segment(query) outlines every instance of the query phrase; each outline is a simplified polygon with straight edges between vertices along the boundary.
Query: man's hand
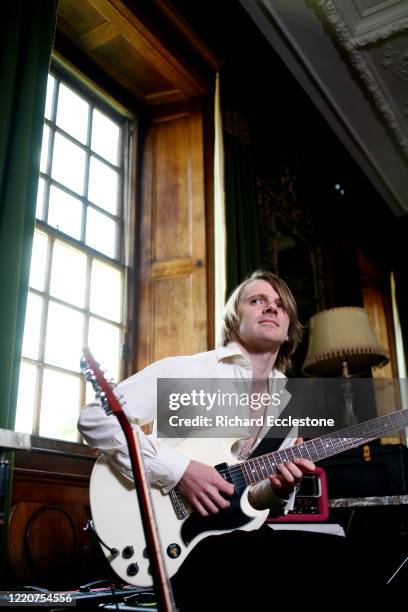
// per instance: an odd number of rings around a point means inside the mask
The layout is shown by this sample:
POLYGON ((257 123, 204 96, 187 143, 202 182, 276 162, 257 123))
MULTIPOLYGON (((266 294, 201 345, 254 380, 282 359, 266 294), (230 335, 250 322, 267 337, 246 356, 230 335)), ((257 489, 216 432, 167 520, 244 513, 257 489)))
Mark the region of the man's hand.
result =
MULTIPOLYGON (((315 468, 315 464, 310 460, 299 458, 278 465, 279 474, 269 477, 272 487, 279 496, 284 497, 288 496, 301 481, 304 474, 310 474, 314 472, 315 468)), ((303 443, 303 438, 297 438, 295 445, 299 445, 303 443)))
POLYGON ((216 469, 197 461, 191 460, 177 486, 178 489, 183 496, 198 513, 204 517, 217 512, 221 509, 229 507, 230 502, 223 498, 220 492, 231 496, 234 491, 234 486, 223 479, 216 469))

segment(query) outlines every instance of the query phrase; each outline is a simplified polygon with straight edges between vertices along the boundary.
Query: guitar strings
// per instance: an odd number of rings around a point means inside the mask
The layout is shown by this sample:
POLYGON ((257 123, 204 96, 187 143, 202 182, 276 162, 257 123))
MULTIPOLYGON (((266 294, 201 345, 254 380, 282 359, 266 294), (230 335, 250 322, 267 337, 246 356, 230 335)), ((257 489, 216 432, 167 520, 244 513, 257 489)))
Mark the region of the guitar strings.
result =
MULTIPOLYGON (((308 458, 315 461, 323 457, 327 457, 347 449, 355 447, 373 440, 379 436, 369 437, 347 438, 347 443, 345 446, 340 437, 337 438, 341 448, 336 448, 329 434, 315 440, 310 440, 300 445, 278 450, 260 457, 246 460, 240 464, 233 465, 229 467, 221 469, 219 473, 224 476, 229 476, 232 478, 240 477, 246 482, 244 468, 253 476, 259 477, 257 470, 259 470, 261 475, 260 481, 268 476, 277 474, 278 464, 283 463, 281 453, 290 451, 293 455, 292 459, 295 458, 308 458), (266 468, 265 460, 267 459, 270 464, 268 470, 268 475, 265 477, 262 470, 266 468), (326 449, 330 447, 324 445, 322 441, 329 441, 332 447, 333 451, 328 453, 326 449), (319 443, 323 449, 325 454, 321 456, 315 445, 319 443), (307 451, 309 457, 301 455, 303 448, 307 451), (253 461, 253 467, 244 467, 253 461), (258 463, 262 460, 264 464, 264 468, 258 463), (295 456, 295 451, 298 451, 298 456, 295 456), (270 459, 274 459, 273 464, 270 459), (309 452, 309 447, 312 452, 309 452)), ((400 425, 405 425, 405 420, 401 410, 391 415, 384 415, 388 417, 392 427, 398 427, 399 423, 392 423, 391 420, 401 420, 400 425)), ((379 434, 387 433, 390 429, 390 424, 387 426, 380 424, 376 433, 379 434)), ((382 420, 387 420, 380 417, 369 421, 363 425, 373 422, 381 423, 382 420)), ((359 430, 359 426, 352 427, 344 431, 350 431, 353 429, 359 430)))

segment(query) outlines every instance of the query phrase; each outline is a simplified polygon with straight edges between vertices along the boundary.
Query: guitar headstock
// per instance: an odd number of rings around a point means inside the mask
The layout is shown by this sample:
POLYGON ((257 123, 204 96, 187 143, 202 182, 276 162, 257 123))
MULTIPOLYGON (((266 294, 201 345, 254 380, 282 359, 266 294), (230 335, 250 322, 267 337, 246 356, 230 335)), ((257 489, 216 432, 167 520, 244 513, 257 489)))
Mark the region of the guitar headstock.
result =
POLYGON ((103 408, 108 415, 114 412, 121 412, 122 408, 121 403, 114 393, 112 384, 107 380, 103 371, 98 363, 93 356, 89 348, 85 346, 80 363, 82 373, 91 384, 95 392, 96 397, 100 400, 103 408))

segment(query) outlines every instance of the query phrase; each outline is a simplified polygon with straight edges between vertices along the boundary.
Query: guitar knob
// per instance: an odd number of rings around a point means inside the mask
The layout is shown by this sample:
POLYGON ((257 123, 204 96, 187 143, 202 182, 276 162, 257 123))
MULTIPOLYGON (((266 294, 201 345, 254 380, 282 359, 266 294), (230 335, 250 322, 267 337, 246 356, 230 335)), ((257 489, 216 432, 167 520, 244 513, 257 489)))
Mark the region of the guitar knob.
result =
POLYGON ((181 549, 179 545, 176 543, 171 543, 167 548, 167 555, 171 558, 175 559, 179 557, 181 553, 181 549))
POLYGON ((130 576, 134 576, 138 573, 139 569, 137 563, 131 563, 127 568, 127 574, 130 576))
POLYGON ((123 549, 122 554, 122 555, 124 559, 128 559, 132 557, 134 553, 134 549, 133 546, 127 546, 123 549))

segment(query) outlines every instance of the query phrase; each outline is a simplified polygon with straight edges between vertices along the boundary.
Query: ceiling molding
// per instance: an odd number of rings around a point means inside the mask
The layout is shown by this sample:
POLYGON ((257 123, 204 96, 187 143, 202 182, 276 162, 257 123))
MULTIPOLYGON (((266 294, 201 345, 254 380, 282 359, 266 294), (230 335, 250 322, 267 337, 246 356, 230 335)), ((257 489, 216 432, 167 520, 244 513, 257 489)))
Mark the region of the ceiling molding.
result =
POLYGON ((356 46, 364 46, 369 44, 373 44, 381 40, 388 38, 393 35, 408 30, 408 17, 398 22, 387 25, 366 34, 362 34, 354 38, 354 42, 356 46))
MULTIPOLYGON (((361 42, 357 42, 353 37, 348 26, 339 11, 337 7, 332 0, 316 0, 317 5, 319 6, 328 22, 329 22, 338 41, 348 54, 351 65, 356 69, 366 89, 371 95, 374 103, 394 135, 398 144, 401 148, 402 153, 408 158, 408 134, 393 110, 388 96, 384 93, 384 89, 381 82, 374 75, 372 70, 367 63, 363 54, 359 49, 361 42)), ((390 24, 365 36, 367 40, 366 44, 378 41, 386 38, 385 32, 388 32, 387 37, 395 33, 395 31, 402 31, 406 28, 394 28, 395 25, 400 26, 401 22, 397 24, 390 24)), ((408 28, 408 19, 405 20, 408 28)))
POLYGON ((239 0, 242 5, 301 85, 396 216, 408 213, 408 3, 401 0, 239 0))

